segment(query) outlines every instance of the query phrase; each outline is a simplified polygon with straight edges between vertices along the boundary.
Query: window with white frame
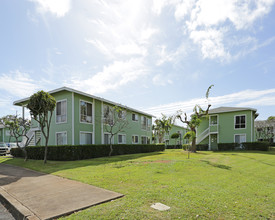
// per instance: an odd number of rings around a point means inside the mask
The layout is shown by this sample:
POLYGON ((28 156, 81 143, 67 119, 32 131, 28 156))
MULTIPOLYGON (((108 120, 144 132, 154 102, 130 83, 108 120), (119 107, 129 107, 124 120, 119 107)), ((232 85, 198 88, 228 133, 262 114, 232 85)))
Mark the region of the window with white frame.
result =
POLYGON ((138 135, 133 135, 132 138, 132 143, 134 144, 138 144, 139 143, 139 139, 138 141, 139 138, 138 135))
POLYGON ((132 113, 132 121, 138 121, 138 115, 134 113, 132 113))
POLYGON ((112 125, 114 122, 114 111, 113 107, 112 107, 108 105, 104 105, 103 108, 103 115, 104 123, 107 124, 112 125))
POLYGON ((67 143, 67 132, 63 131, 65 132, 57 132, 56 135, 56 145, 66 145, 67 143))
POLYGON ((126 144, 126 135, 124 134, 118 134, 118 144, 126 144))
POLYGON ((150 130, 151 128, 151 119, 147 118, 147 130, 150 130))
POLYGON ((235 116, 235 129, 246 128, 246 117, 245 115, 241 115, 239 116, 235 116))
POLYGON ((57 101, 56 106, 56 123, 65 123, 67 120, 67 100, 60 100, 62 101, 57 101))
POLYGON ((234 139, 235 143, 240 143, 238 144, 245 142, 246 142, 246 134, 237 134, 237 136, 236 134, 234 138, 235 140, 234 139))
POLYGON ((92 123, 92 103, 91 103, 84 101, 80 101, 80 121, 86 123, 92 123))
POLYGON ((91 132, 80 132, 80 145, 91 144, 93 144, 93 137, 91 132))
POLYGON ((141 128, 145 130, 147 129, 147 118, 145 116, 141 116, 141 128))
POLYGON ((150 143, 150 139, 147 137, 146 136, 142 136, 141 139, 141 144, 149 144, 150 143))
MULTIPOLYGON (((104 133, 104 144, 110 144, 110 142, 111 134, 109 133, 104 133)), ((114 143, 114 135, 111 140, 112 142, 113 145, 114 143)))

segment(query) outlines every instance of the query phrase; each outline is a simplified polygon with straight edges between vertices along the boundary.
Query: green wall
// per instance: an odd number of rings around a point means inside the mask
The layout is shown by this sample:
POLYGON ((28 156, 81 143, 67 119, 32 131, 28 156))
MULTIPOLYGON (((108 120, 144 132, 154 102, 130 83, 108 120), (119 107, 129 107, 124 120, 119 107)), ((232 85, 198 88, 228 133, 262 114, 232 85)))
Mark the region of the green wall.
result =
MULTIPOLYGON (((102 120, 102 113, 103 105, 106 104, 112 106, 111 104, 83 95, 77 93, 73 93, 68 91, 61 91, 51 94, 56 100, 57 102, 63 100, 67 100, 67 118, 66 122, 62 123, 56 123, 56 110, 54 111, 51 123, 50 132, 49 145, 56 145, 56 132, 67 132, 67 144, 73 144, 78 145, 80 142, 80 132, 93 132, 93 144, 102 144, 103 136, 106 131, 106 126, 103 125, 102 120), (88 102, 93 104, 93 123, 86 123, 80 122, 80 100, 88 102)), ((141 129, 141 118, 142 114, 135 112, 134 113, 138 115, 138 121, 132 121, 132 111, 127 111, 127 119, 129 123, 122 133, 121 131, 119 134, 126 134, 126 143, 131 145, 132 141, 132 135, 139 135, 139 145, 141 142, 141 137, 145 136, 149 138, 151 143, 152 136, 151 125, 152 121, 152 117, 145 116, 150 119, 150 128, 145 130, 141 129)), ((118 135, 115 135, 114 139, 114 143, 117 144, 118 142, 118 135)), ((42 145, 45 144, 45 140, 42 134, 41 138, 42 140, 42 145)), ((33 127, 37 127, 37 123, 33 122, 33 127)))
MULTIPOLYGON (((256 141, 255 140, 254 124, 255 116, 255 112, 250 110, 245 110, 247 111, 226 112, 217 114, 213 114, 213 115, 217 115, 218 120, 218 124, 217 128, 211 129, 209 129, 213 131, 217 130, 217 142, 220 143, 231 143, 235 142, 235 135, 240 134, 245 134, 246 136, 246 142, 256 141), (240 116, 245 114, 246 118, 246 127, 237 129, 235 127, 235 116, 240 116)), ((198 127, 197 132, 197 137, 206 129, 209 127, 209 116, 207 117, 203 117, 202 120, 201 125, 198 127)), ((209 136, 208 136, 199 144, 208 144, 209 142, 209 136)))

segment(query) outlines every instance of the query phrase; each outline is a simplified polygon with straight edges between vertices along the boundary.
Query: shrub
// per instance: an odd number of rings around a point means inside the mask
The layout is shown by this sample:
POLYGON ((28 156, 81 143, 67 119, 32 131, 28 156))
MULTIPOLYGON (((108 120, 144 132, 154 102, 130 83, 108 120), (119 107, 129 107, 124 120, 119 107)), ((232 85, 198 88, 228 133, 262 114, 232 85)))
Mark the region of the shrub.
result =
POLYGON ((180 145, 166 145, 166 149, 181 149, 184 148, 180 145))
POLYGON ((197 144, 196 147, 197 150, 200 151, 207 151, 208 149, 208 144, 197 144))
POLYGON ((231 151, 236 149, 239 145, 238 143, 218 143, 218 150, 221 151, 231 151))
POLYGON ((269 150, 269 145, 271 145, 267 142, 246 142, 242 143, 242 144, 245 150, 252 150, 267 151, 269 150))
MULTIPOLYGON (((48 159, 51 160, 63 161, 76 160, 88 159, 108 156, 110 151, 110 145, 73 145, 75 146, 67 145, 63 145, 61 146, 48 146, 48 159)), ((120 145, 116 144, 118 145, 113 145, 113 151, 112 156, 117 155, 129 154, 142 153, 154 152, 159 151, 164 151, 165 149, 164 144, 154 145, 153 144, 147 145, 120 145)), ((35 146, 33 147, 27 147, 26 150, 28 154, 28 158, 30 159, 43 160, 44 156, 44 146, 35 146)), ((18 148, 13 148, 10 153, 15 157, 23 157, 22 149, 18 148)))
POLYGON ((182 147, 183 150, 187 150, 190 146, 190 144, 183 144, 182 147))

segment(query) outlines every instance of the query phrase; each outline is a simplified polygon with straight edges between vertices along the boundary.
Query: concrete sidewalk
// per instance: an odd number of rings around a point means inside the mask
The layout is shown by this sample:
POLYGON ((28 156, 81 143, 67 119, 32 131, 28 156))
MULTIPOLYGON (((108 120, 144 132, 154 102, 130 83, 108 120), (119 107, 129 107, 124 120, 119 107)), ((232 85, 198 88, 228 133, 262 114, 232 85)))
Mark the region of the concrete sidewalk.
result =
POLYGON ((50 219, 66 215, 85 208, 122 197, 123 195, 121 194, 78 182, 48 174, 45 174, 30 170, 0 163, 0 200, 6 204, 17 219, 50 219))

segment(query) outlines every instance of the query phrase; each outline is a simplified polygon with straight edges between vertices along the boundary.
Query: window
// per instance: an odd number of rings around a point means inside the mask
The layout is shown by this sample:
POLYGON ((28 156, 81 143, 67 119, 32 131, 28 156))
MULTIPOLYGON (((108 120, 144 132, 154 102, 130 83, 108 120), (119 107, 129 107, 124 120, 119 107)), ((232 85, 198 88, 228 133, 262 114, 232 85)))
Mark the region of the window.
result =
POLYGON ((244 134, 237 134, 239 135, 235 135, 235 143, 241 143, 246 142, 246 135, 244 134))
POLYGON ((139 140, 138 141, 138 136, 137 135, 133 135, 132 138, 132 143, 134 144, 138 144, 139 140))
POLYGON ((151 119, 147 118, 147 130, 150 130, 151 128, 151 119))
POLYGON ((88 123, 92 123, 92 104, 84 101, 80 101, 80 121, 83 122, 88 123))
POLYGON ((6 132, 6 136, 10 136, 11 134, 10 130, 6 130, 5 134, 6 132))
POLYGON ((241 115, 243 116, 235 116, 235 129, 245 128, 246 126, 246 119, 245 115, 241 115))
POLYGON ((57 132, 56 135, 56 145, 66 145, 67 143, 67 132, 57 132))
POLYGON ((121 119, 125 120, 126 118, 126 110, 120 110, 118 113, 118 118, 121 119))
POLYGON ((145 116, 141 116, 141 128, 145 130, 147 129, 147 124, 148 122, 146 117, 145 116))
POLYGON ((114 122, 114 116, 113 112, 114 110, 111 106, 105 105, 104 104, 103 113, 104 123, 107 124, 112 125, 114 122))
POLYGON ((56 123, 65 123, 67 120, 67 100, 61 100, 63 101, 58 101, 56 105, 56 123))
MULTIPOLYGON (((110 144, 110 140, 111 134, 109 133, 104 133, 104 144, 110 144)), ((114 144, 114 138, 113 136, 111 142, 112 140, 112 144, 114 144)))
POLYGON ((142 136, 141 139, 141 144, 150 144, 150 139, 148 137, 144 136, 142 136))
POLYGON ((126 135, 124 134, 119 134, 118 137, 118 144, 126 144, 126 135))
POLYGON ((132 115, 132 120, 134 121, 138 121, 138 115, 134 113, 132 115))
POLYGON ((88 132, 80 132, 80 145, 91 144, 92 144, 92 133, 88 132))

